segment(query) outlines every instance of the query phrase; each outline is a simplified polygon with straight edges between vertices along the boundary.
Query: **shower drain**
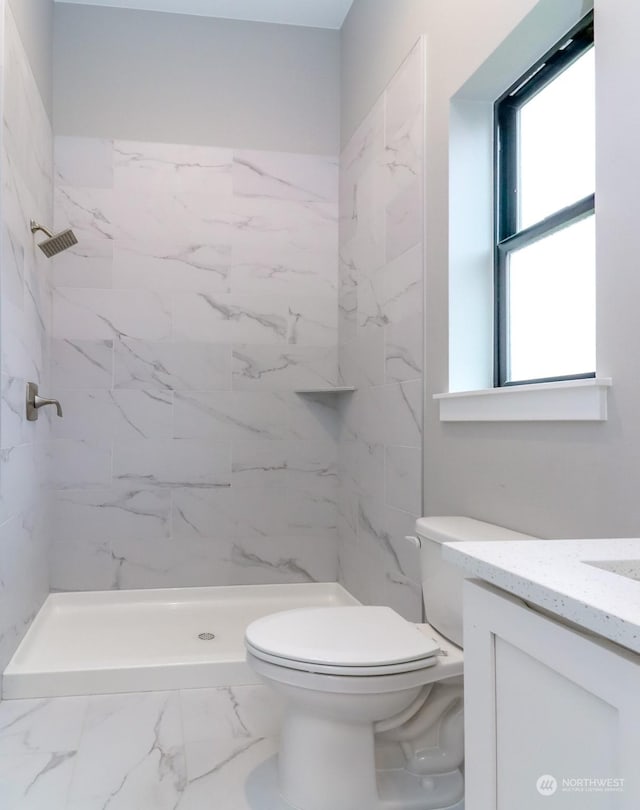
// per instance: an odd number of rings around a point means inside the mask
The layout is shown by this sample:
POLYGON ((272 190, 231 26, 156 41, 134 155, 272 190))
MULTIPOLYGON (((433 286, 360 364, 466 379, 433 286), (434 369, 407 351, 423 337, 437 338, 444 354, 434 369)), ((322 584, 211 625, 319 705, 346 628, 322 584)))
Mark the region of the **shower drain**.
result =
POLYGON ((215 639, 215 635, 213 633, 207 632, 203 632, 198 635, 198 639, 205 641, 210 641, 215 639))

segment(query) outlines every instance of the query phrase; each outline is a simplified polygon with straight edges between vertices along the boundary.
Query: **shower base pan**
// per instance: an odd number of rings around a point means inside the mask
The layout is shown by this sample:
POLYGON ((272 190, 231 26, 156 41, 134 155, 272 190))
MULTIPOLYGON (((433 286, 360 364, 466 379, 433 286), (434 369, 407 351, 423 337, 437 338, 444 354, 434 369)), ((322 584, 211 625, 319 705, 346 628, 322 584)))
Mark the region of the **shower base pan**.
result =
POLYGON ((337 583, 319 584, 268 585, 69 593, 52 594, 48 597, 5 671, 3 677, 3 699, 30 698, 213 687, 256 683, 258 679, 245 662, 244 630, 251 621, 271 613, 302 607, 355 605, 359 602, 337 583))

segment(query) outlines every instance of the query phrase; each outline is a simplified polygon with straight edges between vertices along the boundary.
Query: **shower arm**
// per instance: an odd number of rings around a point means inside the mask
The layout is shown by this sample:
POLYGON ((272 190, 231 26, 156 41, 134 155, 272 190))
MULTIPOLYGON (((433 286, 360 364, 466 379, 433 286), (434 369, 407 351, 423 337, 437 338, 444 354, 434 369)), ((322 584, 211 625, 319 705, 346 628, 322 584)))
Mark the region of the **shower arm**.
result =
POLYGON ((30 228, 32 235, 39 231, 45 233, 49 238, 53 238, 52 232, 47 229, 39 224, 35 220, 31 220, 30 224, 30 228))

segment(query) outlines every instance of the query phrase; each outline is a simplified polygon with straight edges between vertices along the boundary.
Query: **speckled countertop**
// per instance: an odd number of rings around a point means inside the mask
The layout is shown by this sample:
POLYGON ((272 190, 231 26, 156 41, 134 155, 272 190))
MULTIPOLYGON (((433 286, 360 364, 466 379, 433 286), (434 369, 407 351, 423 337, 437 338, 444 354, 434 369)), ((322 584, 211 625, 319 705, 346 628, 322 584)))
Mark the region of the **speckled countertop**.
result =
POLYGON ((499 542, 466 542, 446 544, 443 548, 444 558, 464 569, 469 575, 481 579, 640 654, 640 538, 628 539, 578 540, 542 540, 499 542))

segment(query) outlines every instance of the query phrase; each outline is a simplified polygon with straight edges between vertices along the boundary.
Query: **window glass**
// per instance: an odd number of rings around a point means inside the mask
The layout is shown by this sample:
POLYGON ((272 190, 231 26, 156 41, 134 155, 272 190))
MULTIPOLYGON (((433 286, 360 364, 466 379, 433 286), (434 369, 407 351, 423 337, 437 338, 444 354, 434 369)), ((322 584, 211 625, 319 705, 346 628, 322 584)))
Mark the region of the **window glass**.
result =
POLYGON ((526 380, 574 375, 592 372, 595 367, 595 216, 591 216, 511 253, 508 259, 507 293, 508 297, 508 380, 526 380))
POLYGON ((520 108, 518 125, 519 139, 519 229, 526 228, 593 193, 595 188, 595 52, 593 47, 520 108))

